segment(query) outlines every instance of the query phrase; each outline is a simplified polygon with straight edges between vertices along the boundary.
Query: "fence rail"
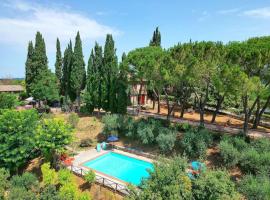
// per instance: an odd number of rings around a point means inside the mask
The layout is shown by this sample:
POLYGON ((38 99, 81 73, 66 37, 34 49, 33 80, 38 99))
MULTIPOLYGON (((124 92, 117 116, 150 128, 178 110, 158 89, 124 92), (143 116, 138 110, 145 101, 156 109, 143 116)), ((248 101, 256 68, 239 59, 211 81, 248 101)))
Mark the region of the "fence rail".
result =
MULTIPOLYGON (((97 183, 103 186, 113 190, 113 191, 118 192, 122 194, 127 195, 129 194, 129 191, 126 185, 115 182, 109 179, 102 176, 96 174, 96 183, 97 183)), ((79 176, 83 177, 88 171, 78 166, 74 166, 72 165, 68 167, 72 172, 79 176)))

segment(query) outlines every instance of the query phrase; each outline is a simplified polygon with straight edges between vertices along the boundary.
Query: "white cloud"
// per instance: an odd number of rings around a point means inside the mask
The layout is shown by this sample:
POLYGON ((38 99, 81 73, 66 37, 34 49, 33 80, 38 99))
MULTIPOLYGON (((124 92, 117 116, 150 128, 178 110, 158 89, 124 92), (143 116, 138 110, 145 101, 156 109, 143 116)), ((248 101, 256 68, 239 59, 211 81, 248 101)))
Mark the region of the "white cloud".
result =
POLYGON ((244 10, 243 15, 257 18, 261 18, 270 19, 270 7, 263 7, 265 8, 261 8, 250 10, 245 11, 244 10))
POLYGON ((25 45, 29 40, 33 40, 36 31, 40 31, 43 35, 46 41, 48 51, 54 50, 56 38, 59 37, 61 41, 67 42, 70 38, 74 38, 79 29, 82 40, 97 40, 105 37, 108 32, 115 36, 120 34, 121 32, 109 26, 101 24, 95 20, 72 10, 69 10, 65 7, 61 7, 57 6, 49 7, 42 6, 38 4, 30 4, 24 1, 14 1, 2 5, 9 9, 13 10, 15 17, 0 17, 0 43, 4 43, 16 45, 25 45))

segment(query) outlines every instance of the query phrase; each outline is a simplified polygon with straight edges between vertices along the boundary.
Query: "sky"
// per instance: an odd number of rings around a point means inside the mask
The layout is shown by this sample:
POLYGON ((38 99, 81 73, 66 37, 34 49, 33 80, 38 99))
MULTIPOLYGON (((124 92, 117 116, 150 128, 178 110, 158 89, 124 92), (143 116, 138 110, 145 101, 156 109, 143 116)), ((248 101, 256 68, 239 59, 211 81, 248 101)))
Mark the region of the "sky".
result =
POLYGON ((21 78, 25 76, 25 64, 27 52, 27 45, 30 40, 34 41, 35 35, 37 31, 41 31, 46 43, 46 49, 49 62, 49 67, 54 72, 54 68, 56 49, 55 45, 57 36, 60 39, 62 54, 70 39, 74 42, 77 30, 79 31, 82 39, 84 58, 86 64, 89 57, 90 52, 94 45, 95 41, 103 45, 107 33, 112 34, 116 44, 117 54, 120 58, 123 52, 127 52, 136 48, 147 46, 152 36, 154 29, 158 26, 161 32, 162 42, 162 48, 169 48, 180 42, 196 41, 207 40, 229 42, 227 41, 245 40, 251 37, 270 35, 270 0, 190 0, 188 1, 180 0, 65 0, 34 0, 0 0, 0 78, 21 78))

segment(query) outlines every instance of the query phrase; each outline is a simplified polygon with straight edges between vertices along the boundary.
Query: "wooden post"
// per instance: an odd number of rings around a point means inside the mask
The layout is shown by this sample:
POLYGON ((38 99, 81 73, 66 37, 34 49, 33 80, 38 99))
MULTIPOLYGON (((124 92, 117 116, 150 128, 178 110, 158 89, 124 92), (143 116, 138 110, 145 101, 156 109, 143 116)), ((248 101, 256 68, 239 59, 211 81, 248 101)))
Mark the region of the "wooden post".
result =
POLYGON ((81 176, 83 176, 82 169, 81 167, 81 176))

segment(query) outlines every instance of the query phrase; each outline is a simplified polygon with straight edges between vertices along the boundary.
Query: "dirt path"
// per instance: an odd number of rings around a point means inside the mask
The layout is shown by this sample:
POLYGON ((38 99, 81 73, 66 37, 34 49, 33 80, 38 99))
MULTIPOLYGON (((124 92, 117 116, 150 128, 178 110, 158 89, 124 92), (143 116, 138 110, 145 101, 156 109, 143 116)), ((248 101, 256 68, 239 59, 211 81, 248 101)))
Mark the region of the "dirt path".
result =
MULTIPOLYGON (((219 132, 231 134, 237 134, 243 129, 231 127, 218 125, 214 124, 205 123, 205 128, 210 129, 208 130, 219 132)), ((249 130, 248 136, 255 138, 260 137, 265 137, 270 138, 270 132, 265 132, 254 130, 249 130)), ((186 119, 183 119, 172 117, 171 118, 171 122, 180 123, 187 123, 193 126, 198 126, 201 124, 197 121, 190 120, 186 119)), ((161 119, 167 119, 166 116, 160 114, 156 114, 151 112, 143 111, 142 112, 141 110, 140 115, 153 117, 161 119)), ((128 111, 132 113, 132 109, 128 109, 130 110, 128 111)))

